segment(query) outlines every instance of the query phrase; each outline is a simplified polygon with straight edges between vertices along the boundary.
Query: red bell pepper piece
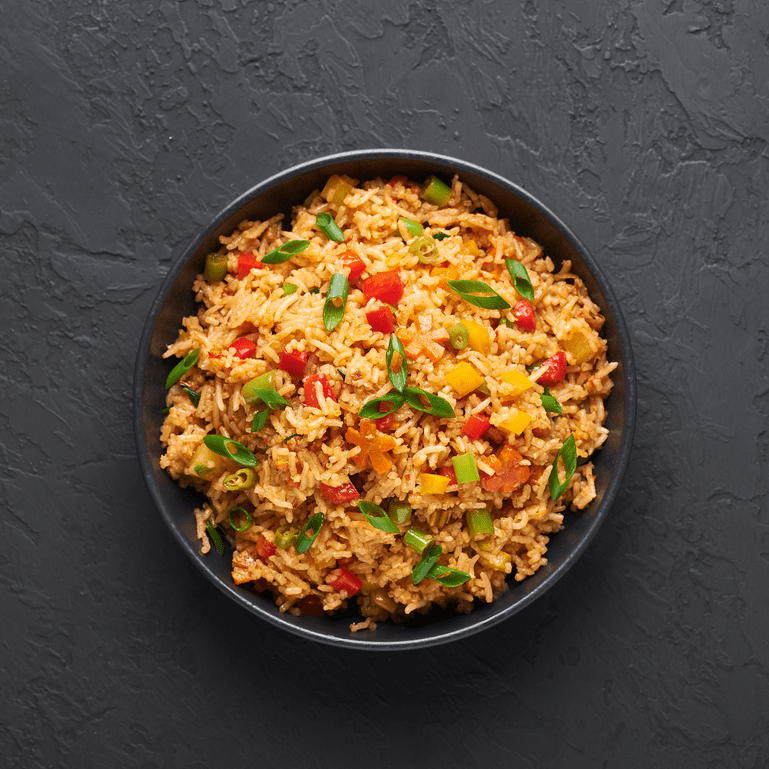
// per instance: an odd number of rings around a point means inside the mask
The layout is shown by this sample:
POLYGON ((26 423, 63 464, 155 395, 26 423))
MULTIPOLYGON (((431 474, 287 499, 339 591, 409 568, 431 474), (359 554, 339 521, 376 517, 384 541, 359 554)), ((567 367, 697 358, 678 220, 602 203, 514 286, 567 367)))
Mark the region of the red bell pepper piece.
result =
POLYGON ((400 276, 400 270, 396 269, 376 274, 364 280, 362 287, 364 295, 365 302, 375 298, 385 303, 393 306, 397 305, 403 296, 404 286, 400 276))
POLYGON ((400 175, 394 175, 387 184, 390 186, 395 186, 399 182, 406 184, 408 180, 406 176, 400 175))
POLYGON ((351 249, 347 249, 342 256, 342 260, 344 264, 348 269, 348 281, 350 285, 354 284, 365 270, 366 266, 362 259, 351 249))
POLYGON ((462 434, 465 435, 474 440, 480 439, 490 427, 490 419, 486 416, 475 414, 470 417, 465 424, 462 430, 462 434))
POLYGON ((302 377, 308 358, 308 351, 290 350, 287 348, 282 351, 279 368, 294 377, 302 377))
POLYGON ((277 548, 274 543, 269 540, 266 537, 262 536, 256 541, 256 552, 259 557, 263 559, 266 559, 275 554, 277 548))
POLYGON ((395 324, 393 314, 389 307, 385 306, 366 313, 366 317, 372 330, 378 332, 385 334, 393 332, 395 324))
POLYGON ((544 373, 534 377, 538 383, 544 385, 551 385, 563 380, 565 376, 567 365, 566 355, 563 351, 559 351, 547 359, 537 371, 539 372, 544 368, 544 373))
POLYGON ((255 268, 260 269, 264 266, 257 255, 250 253, 241 253, 238 258, 237 273, 238 278, 241 280, 247 276, 251 270, 255 268))
POLYGON ((341 567, 339 576, 330 583, 331 587, 338 591, 344 590, 350 598, 360 591, 362 585, 362 581, 346 567, 341 567))
POLYGON ((345 504, 359 498, 360 494, 353 484, 349 482, 341 486, 335 487, 320 482, 320 492, 326 499, 334 504, 345 504))
POLYGON ((397 420, 396 420, 393 412, 384 417, 375 420, 377 429, 381 432, 387 432, 395 428, 398 424, 397 420))
POLYGON ((533 330, 536 328, 536 323, 534 309, 530 301, 526 299, 521 299, 514 304, 513 313, 519 326, 526 329, 533 330))
POLYGON ((241 359, 248 359, 254 357, 256 350, 256 346, 254 342, 249 339, 243 337, 234 341, 234 342, 228 346, 235 351, 235 356, 241 359))
POLYGON ((452 465, 442 467, 438 470, 438 474, 444 476, 448 477, 450 480, 450 485, 458 485, 458 483, 455 470, 452 465))
POLYGON ((481 479, 481 485, 484 490, 491 492, 511 493, 519 488, 529 480, 530 472, 529 466, 521 464, 524 458, 515 449, 507 445, 501 449, 499 456, 493 455, 484 460, 495 470, 495 475, 489 476, 484 473, 481 479))
POLYGON ((318 408, 319 402, 316 390, 316 383, 320 383, 322 388, 322 393, 325 398, 329 398, 335 401, 337 400, 325 374, 316 374, 304 377, 303 381, 304 389, 304 400, 306 405, 318 408))

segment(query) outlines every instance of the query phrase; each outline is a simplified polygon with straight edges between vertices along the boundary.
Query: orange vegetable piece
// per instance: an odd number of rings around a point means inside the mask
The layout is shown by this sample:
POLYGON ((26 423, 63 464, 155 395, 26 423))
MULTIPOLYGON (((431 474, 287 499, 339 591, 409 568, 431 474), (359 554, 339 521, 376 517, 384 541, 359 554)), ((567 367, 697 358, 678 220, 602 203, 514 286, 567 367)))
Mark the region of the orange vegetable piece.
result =
POLYGON ((496 471, 492 476, 484 475, 481 480, 481 484, 484 490, 492 492, 500 491, 504 493, 514 492, 528 481, 530 473, 530 466, 521 464, 523 457, 512 447, 508 445, 503 447, 498 456, 494 455, 483 460, 496 471))
POLYGON ((383 434, 379 432, 373 420, 363 419, 360 423, 360 431, 350 427, 346 433, 346 440, 362 450, 352 458, 358 467, 365 467, 369 459, 374 470, 381 474, 388 472, 392 465, 391 459, 385 455, 396 446, 397 442, 392 436, 383 434))
POLYGON ((443 328, 432 330, 432 317, 426 315, 418 317, 415 324, 407 328, 401 328, 395 333, 403 344, 407 358, 414 359, 424 352, 434 363, 439 361, 445 352, 445 348, 439 343, 449 341, 449 336, 447 330, 443 328))

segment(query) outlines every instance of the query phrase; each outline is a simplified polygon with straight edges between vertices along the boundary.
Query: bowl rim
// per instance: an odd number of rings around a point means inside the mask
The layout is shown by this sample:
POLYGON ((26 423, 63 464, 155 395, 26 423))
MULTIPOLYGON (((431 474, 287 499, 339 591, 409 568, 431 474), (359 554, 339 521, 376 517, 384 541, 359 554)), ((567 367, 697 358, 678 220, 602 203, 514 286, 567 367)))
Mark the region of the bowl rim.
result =
POLYGON ((172 535, 200 571, 223 593, 253 614, 297 636, 337 647, 389 651, 423 648, 442 644, 474 635, 514 615, 547 592, 571 567, 587 548, 605 519, 619 492, 632 450, 636 415, 637 385, 634 359, 629 332, 619 303, 601 267, 572 230, 540 200, 507 178, 471 162, 433 152, 407 149, 379 148, 346 151, 320 156, 294 165, 258 182, 225 205, 198 234, 192 237, 174 258, 151 304, 139 342, 134 372, 133 393, 133 428, 140 469, 151 497, 172 535), (147 449, 142 405, 146 364, 149 358, 151 338, 168 293, 178 276, 209 236, 231 216, 255 197, 277 184, 316 170, 341 163, 389 158, 395 161, 416 161, 452 169, 461 177, 463 173, 476 175, 512 193, 548 220, 574 248, 595 280, 612 315, 622 357, 625 399, 621 441, 616 466, 586 534, 579 539, 562 560, 542 581, 512 604, 484 616, 478 615, 477 621, 455 629, 442 627, 446 623, 434 624, 435 632, 426 636, 379 640, 368 638, 362 632, 348 637, 337 637, 291 622, 281 613, 272 613, 245 598, 232 582, 227 584, 209 568, 191 543, 180 530, 155 481, 155 471, 147 449))

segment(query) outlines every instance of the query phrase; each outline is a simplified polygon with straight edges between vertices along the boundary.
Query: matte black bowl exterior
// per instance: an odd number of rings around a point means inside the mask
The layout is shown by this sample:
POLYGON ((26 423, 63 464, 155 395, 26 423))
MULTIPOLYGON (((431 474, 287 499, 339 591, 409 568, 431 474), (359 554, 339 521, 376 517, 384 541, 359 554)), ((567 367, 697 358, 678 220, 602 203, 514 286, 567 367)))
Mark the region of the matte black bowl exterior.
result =
POLYGON ((629 336, 617 301, 597 264, 569 229, 540 202, 506 179, 474 165, 443 156, 417 151, 383 149, 342 153, 304 163, 261 182, 230 204, 189 248, 167 276, 152 307, 140 344, 134 382, 135 433, 141 468, 151 494, 171 532, 195 564, 223 593, 261 618, 303 637, 342 647, 391 650, 424 647, 466 637, 508 618, 548 590, 576 561, 595 534, 617 494, 631 451, 635 417, 636 391, 634 366, 629 336), (614 389, 607 402, 609 439, 595 456, 597 497, 583 513, 565 513, 565 528, 551 539, 546 566, 519 584, 510 580, 510 590, 490 605, 480 604, 467 616, 439 610, 400 625, 380 623, 374 631, 350 632, 350 616, 331 617, 295 616, 279 612, 268 592, 261 596, 248 586, 237 587, 231 580, 230 559, 213 552, 201 557, 192 509, 201 504, 202 496, 190 489, 181 489, 159 466, 161 451, 159 436, 165 403, 165 378, 176 360, 161 359, 166 346, 175 340, 183 317, 197 313, 191 287, 196 275, 202 271, 205 255, 219 247, 218 236, 231 233, 243 219, 264 219, 283 211, 290 222, 291 209, 336 173, 363 180, 400 174, 420 182, 433 173, 448 180, 456 174, 474 190, 489 197, 518 234, 534 238, 555 262, 568 258, 606 317, 604 332, 609 344, 609 358, 620 363, 614 374, 614 389))

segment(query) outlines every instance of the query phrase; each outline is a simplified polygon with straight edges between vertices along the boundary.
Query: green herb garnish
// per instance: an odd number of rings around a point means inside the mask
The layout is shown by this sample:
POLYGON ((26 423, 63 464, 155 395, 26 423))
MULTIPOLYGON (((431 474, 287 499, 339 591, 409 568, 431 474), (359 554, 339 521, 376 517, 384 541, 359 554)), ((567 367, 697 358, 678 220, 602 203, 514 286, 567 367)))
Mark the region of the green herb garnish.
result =
POLYGON ((555 458, 549 477, 548 482, 552 501, 557 500, 566 489, 576 469, 577 461, 576 446, 574 437, 572 433, 565 441, 555 458), (558 464, 559 458, 562 459, 565 473, 565 477, 563 483, 559 482, 558 469, 558 464))
POLYGON ((344 234, 335 221, 331 214, 324 212, 316 216, 316 223, 319 229, 331 240, 338 242, 344 241, 344 234))
POLYGON ((414 585, 419 584, 426 576, 443 551, 440 545, 433 545, 425 549, 419 562, 414 567, 412 571, 412 581, 414 585))
POLYGON ((288 261, 291 257, 300 253, 307 249, 310 243, 308 240, 291 240, 266 254, 260 261, 265 264, 280 264, 288 261))
POLYGON ((301 437, 301 434, 297 433, 293 433, 295 434, 290 435, 283 440, 284 443, 286 443, 294 438, 299 437, 301 437))
POLYGON ((165 384, 167 390, 186 374, 196 363, 199 357, 200 353, 199 349, 194 349, 183 358, 171 371, 168 375, 165 384))
POLYGON ((321 530, 324 520, 324 513, 316 513, 307 521, 299 534, 296 545, 296 550, 298 554, 304 553, 311 547, 321 530), (309 531, 313 531, 311 535, 306 534, 309 531))
POLYGON ((375 528, 384 532, 391 533, 399 533, 399 529, 383 508, 369 501, 361 500, 357 504, 360 511, 371 525, 375 528))
POLYGON ((182 382, 181 387, 188 396, 196 409, 198 407, 200 400, 201 394, 182 382))
POLYGON ((284 283, 282 287, 284 296, 290 295, 294 293, 298 290, 298 286, 296 284, 288 283, 284 283))
POLYGON ((534 301, 534 293, 532 284, 526 268, 522 264, 516 260, 506 258, 505 262, 509 273, 513 281, 516 291, 523 297, 530 301, 534 301))
POLYGON ((506 309, 510 308, 510 304, 493 289, 481 281, 469 280, 451 280, 446 282, 449 288, 471 304, 486 309, 506 309))
POLYGON ((420 388, 410 387, 405 387, 404 392, 405 400, 410 406, 431 416, 447 418, 454 417, 455 413, 450 403, 441 397, 425 391, 420 388), (424 405, 423 398, 429 402, 429 406, 424 405))
POLYGON ((255 467, 258 463, 253 453, 245 446, 237 441, 225 437, 217 434, 203 436, 203 442, 208 448, 215 453, 230 459, 244 466, 255 467), (234 453, 229 449, 230 445, 235 447, 234 453))
POLYGON ((434 563, 427 573, 426 577, 449 587, 455 587, 463 584, 470 579, 470 575, 463 571, 450 567, 434 563))
POLYGON ((259 399, 267 405, 269 409, 275 409, 282 410, 291 404, 284 398, 273 388, 258 388, 252 387, 249 392, 252 399, 259 399))
POLYGON ((440 241, 441 241, 450 237, 449 233, 439 232, 432 236, 435 240, 440 241))
POLYGON ((260 411, 257 411, 254 415, 251 428, 251 433, 257 432, 266 426, 268 420, 269 414, 269 409, 264 409, 260 411))
POLYGON ((215 529, 210 522, 206 522, 206 530, 209 538, 220 555, 224 555, 224 546, 222 537, 218 529, 218 525, 215 529))
POLYGON ((391 333, 386 356, 386 361, 388 377, 394 388, 401 393, 403 392, 408 374, 408 367, 404 347, 397 335, 393 333, 391 333), (400 359, 400 366, 396 371, 393 367, 393 358, 397 352, 400 359))
POLYGON ((349 288, 349 282, 347 276, 342 273, 334 273, 331 279, 329 290, 323 309, 323 320, 326 331, 331 332, 341 321, 345 312, 349 288))
POLYGON ((372 419, 376 420, 387 416, 401 407, 405 401, 405 396, 394 389, 385 395, 371 400, 364 404, 359 413, 360 418, 372 419), (379 406, 384 403, 388 403, 392 404, 390 409, 383 412, 379 410, 379 406))
POLYGON ((563 410, 561 404, 555 397, 551 395, 549 387, 546 386, 543 393, 540 396, 541 403, 545 410, 551 413, 562 414, 563 410))

